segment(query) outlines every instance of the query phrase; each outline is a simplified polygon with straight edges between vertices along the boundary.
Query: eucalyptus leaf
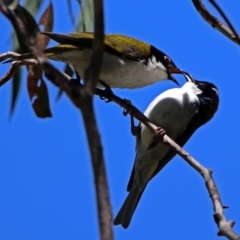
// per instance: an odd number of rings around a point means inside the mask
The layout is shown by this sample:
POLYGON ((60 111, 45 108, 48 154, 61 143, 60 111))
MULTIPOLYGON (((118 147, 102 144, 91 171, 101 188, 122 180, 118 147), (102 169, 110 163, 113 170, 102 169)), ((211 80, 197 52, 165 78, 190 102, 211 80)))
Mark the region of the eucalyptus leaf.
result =
MULTIPOLYGON (((27 26, 27 29, 30 35, 31 34, 32 36, 36 36, 36 35, 39 31, 39 27, 34 18, 28 11, 27 9, 19 5, 18 6, 14 11, 17 16, 22 20, 25 26, 27 26)), ((23 52, 27 52, 29 51, 28 47, 25 43, 25 42, 22 38, 21 33, 19 33, 17 29, 15 29, 20 47, 23 52)))
POLYGON ((44 1, 42 0, 26 0, 24 1, 24 5, 28 10, 28 11, 32 13, 33 16, 35 16, 39 10, 41 6, 44 1))
MULTIPOLYGON (((52 32, 53 28, 54 20, 54 16, 53 5, 51 1, 50 3, 42 15, 39 21, 39 25, 43 25, 44 28, 43 31, 48 32, 52 32)), ((48 44, 50 40, 51 39, 41 34, 38 34, 37 37, 37 42, 39 46, 41 49, 45 49, 48 44)))
POLYGON ((81 10, 81 14, 80 14, 78 22, 76 27, 76 31, 85 32, 85 31, 90 32, 94 31, 93 30, 94 22, 94 15, 93 4, 93 0, 84 0, 80 7, 82 8, 81 10))
POLYGON ((50 108, 49 100, 49 96, 47 86, 45 82, 41 77, 42 74, 39 68, 35 66, 30 66, 27 78, 27 86, 28 92, 30 99, 32 102, 32 106, 35 113, 39 118, 43 118, 52 117, 52 114, 50 108))
POLYGON ((19 97, 19 92, 21 84, 21 79, 22 69, 20 68, 19 67, 13 77, 12 82, 12 92, 11 101, 10 114, 10 118, 13 114, 16 106, 18 95, 19 97))

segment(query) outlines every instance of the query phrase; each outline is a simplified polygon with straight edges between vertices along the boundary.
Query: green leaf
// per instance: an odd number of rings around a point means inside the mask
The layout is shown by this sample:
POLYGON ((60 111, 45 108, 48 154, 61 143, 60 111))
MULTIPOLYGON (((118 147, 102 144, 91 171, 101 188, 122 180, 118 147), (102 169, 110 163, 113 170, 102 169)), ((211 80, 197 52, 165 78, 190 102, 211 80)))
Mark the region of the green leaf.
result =
POLYGON ((30 12, 31 12, 33 16, 35 16, 37 12, 38 12, 41 6, 44 1, 42 0, 25 0, 24 3, 24 4, 29 11, 30 12))
POLYGON ((80 14, 76 29, 76 31, 85 32, 85 31, 90 32, 92 32, 93 31, 94 21, 93 1, 94 0, 85 0, 82 4, 80 3, 81 10, 81 14, 80 14))
POLYGON ((13 77, 12 82, 12 90, 11 103, 10 114, 10 118, 13 115, 17 101, 17 99, 18 97, 21 84, 21 77, 22 69, 20 68, 19 67, 13 77))

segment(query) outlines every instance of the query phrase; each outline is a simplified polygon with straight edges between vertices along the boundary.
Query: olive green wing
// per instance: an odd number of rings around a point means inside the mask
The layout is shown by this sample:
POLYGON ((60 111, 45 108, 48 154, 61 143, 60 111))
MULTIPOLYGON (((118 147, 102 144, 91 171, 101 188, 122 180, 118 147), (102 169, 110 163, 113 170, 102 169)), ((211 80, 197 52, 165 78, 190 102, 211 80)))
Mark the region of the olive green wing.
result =
MULTIPOLYGON (((105 35, 104 44, 105 42, 105 50, 106 52, 114 54, 118 56, 137 61, 137 60, 146 59, 150 55, 151 49, 151 45, 133 38, 115 34, 105 35)), ((47 32, 41 32, 41 33, 57 42, 61 44, 69 45, 73 45, 77 47, 81 50, 81 49, 92 48, 93 40, 94 38, 93 33, 87 32, 75 32, 68 34, 62 34, 47 32)))

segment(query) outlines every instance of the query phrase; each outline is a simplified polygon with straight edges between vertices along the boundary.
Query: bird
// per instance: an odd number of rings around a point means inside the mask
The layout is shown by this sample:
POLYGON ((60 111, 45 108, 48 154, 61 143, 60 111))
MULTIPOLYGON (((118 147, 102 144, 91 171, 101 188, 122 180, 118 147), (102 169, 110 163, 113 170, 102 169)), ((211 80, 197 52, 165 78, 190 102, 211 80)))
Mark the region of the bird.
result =
MULTIPOLYGON (((144 113, 152 123, 159 127, 163 128, 168 136, 181 146, 185 144, 197 129, 209 121, 217 111, 219 103, 219 94, 218 89, 213 83, 197 80, 191 81, 189 76, 185 77, 189 80, 180 88, 173 88, 166 91, 157 96, 150 104, 144 113)), ((139 133, 136 139, 136 155, 134 165, 127 188, 128 195, 116 217, 113 222, 114 225, 122 225, 123 228, 128 228, 135 210, 144 191, 149 181, 159 173, 165 166, 177 153, 171 149, 171 147, 161 141, 154 141, 154 134, 143 123, 138 124, 139 129, 139 133)))
MULTIPOLYGON (((176 66, 169 56, 155 47, 149 44, 131 37, 115 34, 106 34, 104 40, 105 47, 103 56, 103 60, 99 79, 111 88, 122 88, 133 89, 147 86, 156 82, 169 79, 178 84, 177 80, 171 75, 175 73, 181 74, 181 70, 176 66)), ((75 32, 67 34, 54 33, 50 32, 39 32, 42 34, 59 43, 59 45, 45 49, 44 52, 46 56, 50 59, 70 64, 82 78, 88 66, 91 58, 94 35, 90 32, 75 32)), ((11 60, 5 61, 5 63, 19 60, 28 59, 33 57, 32 53, 28 53, 12 58, 11 60)), ((96 86, 102 87, 100 81, 96 86)))

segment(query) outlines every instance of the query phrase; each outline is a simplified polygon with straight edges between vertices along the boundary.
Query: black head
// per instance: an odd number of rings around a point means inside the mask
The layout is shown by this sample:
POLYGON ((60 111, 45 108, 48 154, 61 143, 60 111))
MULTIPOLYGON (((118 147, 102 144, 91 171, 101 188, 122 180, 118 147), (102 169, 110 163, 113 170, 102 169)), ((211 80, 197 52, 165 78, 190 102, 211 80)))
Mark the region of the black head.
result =
POLYGON ((151 50, 151 55, 156 57, 156 60, 161 62, 164 66, 166 69, 168 74, 168 78, 175 82, 175 83, 179 85, 175 78, 171 75, 175 73, 176 74, 182 73, 182 71, 178 68, 177 67, 170 57, 166 54, 153 46, 151 46, 150 52, 151 50))
POLYGON ((212 83, 204 81, 195 80, 195 82, 196 86, 202 91, 198 95, 200 103, 199 108, 199 112, 201 116, 202 120, 202 124, 204 124, 210 120, 218 109, 219 101, 219 95, 218 88, 212 83))

